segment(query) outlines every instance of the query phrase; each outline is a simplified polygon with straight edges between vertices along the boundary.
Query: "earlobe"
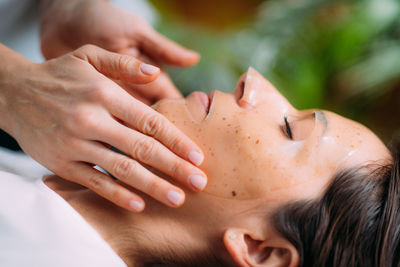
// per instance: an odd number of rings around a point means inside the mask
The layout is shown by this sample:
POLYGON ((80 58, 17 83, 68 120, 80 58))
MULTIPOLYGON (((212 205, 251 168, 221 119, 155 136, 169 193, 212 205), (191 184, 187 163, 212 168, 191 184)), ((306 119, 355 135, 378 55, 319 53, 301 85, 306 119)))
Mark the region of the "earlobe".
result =
POLYGON ((248 231, 241 229, 230 228, 224 232, 224 243, 233 260, 241 267, 260 267, 264 266, 273 267, 296 267, 299 263, 299 255, 295 247, 288 241, 276 233, 272 233, 267 237, 255 237, 248 231))

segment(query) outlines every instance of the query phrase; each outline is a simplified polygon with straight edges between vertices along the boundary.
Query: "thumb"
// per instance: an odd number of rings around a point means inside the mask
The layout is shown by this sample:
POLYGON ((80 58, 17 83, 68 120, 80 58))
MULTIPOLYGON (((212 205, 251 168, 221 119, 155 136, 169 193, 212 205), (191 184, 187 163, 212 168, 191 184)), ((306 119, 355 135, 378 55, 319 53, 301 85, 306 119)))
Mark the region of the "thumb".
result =
POLYGON ((138 40, 141 50, 145 52, 146 55, 159 62, 162 62, 171 65, 181 67, 187 67, 192 66, 198 63, 200 57, 198 53, 187 49, 166 38, 158 33, 149 26, 143 28, 138 36, 138 40))
POLYGON ((155 80, 160 75, 160 68, 142 62, 131 56, 113 53, 93 45, 86 45, 72 52, 72 55, 91 64, 97 71, 110 78, 116 80, 120 80, 126 82, 142 84, 144 83, 148 83, 155 80))

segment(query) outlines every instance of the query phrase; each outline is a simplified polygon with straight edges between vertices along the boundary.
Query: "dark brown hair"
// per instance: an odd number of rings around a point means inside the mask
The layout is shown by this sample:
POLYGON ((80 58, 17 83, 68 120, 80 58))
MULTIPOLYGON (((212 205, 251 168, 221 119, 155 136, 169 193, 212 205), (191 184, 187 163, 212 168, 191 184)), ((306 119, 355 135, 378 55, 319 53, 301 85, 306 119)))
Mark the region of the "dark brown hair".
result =
MULTIPOLYGON (((336 175, 323 195, 319 198, 311 200, 302 200, 289 203, 277 209, 271 217, 274 226, 278 232, 295 246, 300 255, 300 267, 378 267, 400 266, 400 208, 399 204, 400 198, 400 142, 396 142, 392 150, 393 163, 385 166, 371 166, 342 171, 336 175)), ((197 266, 227 266, 229 265, 211 251, 206 253, 194 253, 188 257, 183 258, 177 255, 155 261, 144 266, 172 266, 176 267, 197 266), (157 261, 161 265, 152 265, 157 261)))
POLYGON ((300 266, 347 267, 361 267, 378 266, 382 267, 399 266, 400 250, 399 246, 400 234, 400 212, 399 208, 400 194, 399 190, 400 144, 398 141, 393 147, 392 154, 394 161, 391 165, 371 167, 344 171, 335 176, 331 184, 321 198, 313 200, 290 203, 278 209, 272 218, 274 227, 296 247, 300 255, 300 266))

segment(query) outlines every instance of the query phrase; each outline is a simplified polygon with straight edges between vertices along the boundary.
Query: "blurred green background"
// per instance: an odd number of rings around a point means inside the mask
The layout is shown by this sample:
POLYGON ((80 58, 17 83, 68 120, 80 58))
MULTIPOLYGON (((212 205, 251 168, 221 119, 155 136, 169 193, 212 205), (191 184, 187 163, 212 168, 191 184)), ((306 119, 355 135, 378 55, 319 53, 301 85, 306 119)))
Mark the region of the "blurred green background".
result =
POLYGON ((189 69, 168 69, 175 83, 186 94, 196 90, 209 92, 215 89, 231 92, 240 76, 251 65, 273 83, 298 109, 313 108, 329 109, 361 122, 371 128, 386 142, 396 135, 400 134, 400 0, 196 0, 149 0, 160 13, 160 19, 155 27, 161 33, 182 44, 199 52, 202 57, 198 65, 189 69))

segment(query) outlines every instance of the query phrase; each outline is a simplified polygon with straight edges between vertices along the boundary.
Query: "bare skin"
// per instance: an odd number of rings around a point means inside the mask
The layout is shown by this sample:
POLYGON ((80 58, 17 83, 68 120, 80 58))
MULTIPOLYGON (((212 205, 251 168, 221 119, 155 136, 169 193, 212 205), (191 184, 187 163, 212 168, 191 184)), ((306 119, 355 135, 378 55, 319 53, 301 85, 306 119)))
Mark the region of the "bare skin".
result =
POLYGON ((311 199, 321 194, 336 172, 341 169, 387 162, 390 158, 387 149, 373 133, 362 125, 326 111, 300 111, 293 108, 274 87, 254 70, 250 68, 248 74, 243 76, 233 94, 215 92, 211 98, 211 106, 202 93, 194 93, 185 100, 165 100, 158 103, 154 108, 166 116, 188 135, 200 144, 206 155, 206 160, 201 167, 209 177, 209 184, 204 193, 199 194, 187 192, 187 199, 184 205, 178 209, 168 209, 156 204, 152 205, 141 214, 129 214, 110 205, 106 205, 85 190, 76 190, 62 183, 55 177, 47 179, 46 184, 66 199, 105 239, 129 266, 141 266, 140 250, 162 254, 167 246, 178 253, 211 249, 228 261, 239 266, 298 266, 299 254, 291 243, 279 235, 268 222, 268 214, 289 201, 299 199, 311 199), (291 132, 284 128, 286 116, 291 132), (156 244, 152 240, 161 241, 156 244), (132 234, 127 238, 127 232, 132 234))
POLYGON ((4 46, 0 45, 0 58, 4 64, 0 68, 0 127, 15 138, 27 154, 61 177, 88 187, 100 195, 118 205, 134 212, 141 212, 145 204, 142 198, 123 185, 115 183, 110 177, 92 168, 93 164, 100 166, 128 185, 146 193, 169 206, 180 206, 184 200, 184 193, 179 187, 148 171, 141 163, 151 166, 172 177, 183 184, 197 191, 202 189, 194 186, 190 178, 196 175, 205 179, 205 175, 196 165, 201 161, 193 161, 192 153, 198 154, 197 160, 204 158, 200 148, 162 115, 131 96, 111 79, 140 84, 151 82, 159 75, 160 70, 129 56, 113 53, 92 45, 87 45, 63 56, 38 64, 33 63, 4 46), (127 154, 122 155, 109 149, 110 145, 127 154), (174 192, 172 202, 169 196, 174 192))
MULTIPOLYGON (((184 48, 156 32, 145 21, 138 17, 114 6, 107 0, 71 0, 67 1, 57 0, 42 0, 43 14, 41 24, 41 46, 44 56, 48 59, 56 57, 72 51, 86 44, 94 44, 112 52, 133 56, 145 62, 159 67, 163 64, 179 67, 189 67, 195 65, 200 58, 198 53, 184 48)), ((127 91, 137 99, 147 104, 152 104, 156 100, 167 98, 182 98, 181 94, 174 85, 165 71, 161 68, 160 77, 154 82, 141 85, 123 82, 119 82, 127 91)))
POLYGON ((34 64, 0 44, 0 57, 4 63, 0 69, 0 110, 2 115, 0 127, 16 139, 25 152, 59 176, 87 187, 117 205, 133 212, 141 212, 146 204, 141 197, 127 188, 130 186, 151 196, 168 206, 179 207, 186 197, 180 187, 185 186, 200 192, 207 183, 206 175, 197 167, 202 162, 204 155, 200 148, 164 117, 147 106, 158 99, 182 97, 160 65, 165 64, 181 67, 190 67, 199 61, 198 53, 184 48, 159 34, 143 20, 114 6, 107 0, 42 0, 41 47, 43 54, 49 61, 42 64, 34 64), (143 163, 172 177, 181 184, 175 185, 145 169, 143 163), (125 183, 118 184, 107 176, 92 168, 93 164, 100 166, 125 183), (110 145, 127 154, 122 155, 110 150, 110 145))

